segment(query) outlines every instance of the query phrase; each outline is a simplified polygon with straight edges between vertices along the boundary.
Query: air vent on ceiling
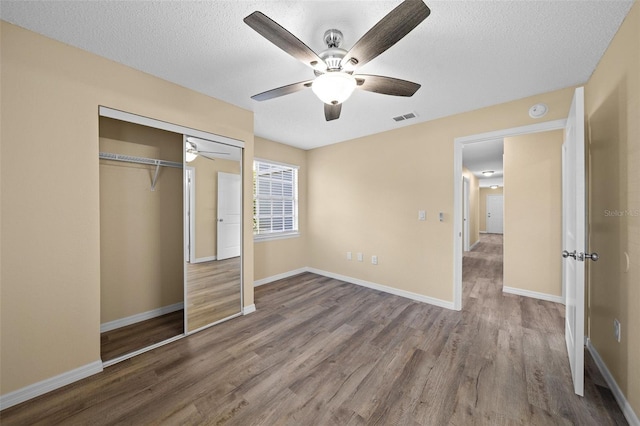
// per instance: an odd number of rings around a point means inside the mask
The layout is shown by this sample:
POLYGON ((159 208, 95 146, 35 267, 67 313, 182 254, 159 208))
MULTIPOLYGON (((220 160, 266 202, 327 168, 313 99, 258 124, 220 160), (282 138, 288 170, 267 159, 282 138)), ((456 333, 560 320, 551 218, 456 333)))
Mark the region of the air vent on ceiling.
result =
POLYGON ((411 119, 416 117, 417 116, 416 113, 412 112, 406 114, 394 117, 393 118, 394 121, 399 122, 405 120, 411 119))

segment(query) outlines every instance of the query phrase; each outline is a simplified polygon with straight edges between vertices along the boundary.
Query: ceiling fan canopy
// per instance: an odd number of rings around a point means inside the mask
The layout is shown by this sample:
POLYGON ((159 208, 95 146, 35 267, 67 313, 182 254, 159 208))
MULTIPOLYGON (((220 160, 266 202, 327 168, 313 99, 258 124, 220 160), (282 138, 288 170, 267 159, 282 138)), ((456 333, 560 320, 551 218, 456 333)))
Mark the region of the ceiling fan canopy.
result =
POLYGON ((357 41, 349 51, 341 49, 342 33, 336 29, 328 29, 323 36, 328 49, 317 54, 291 33, 261 12, 257 11, 244 18, 244 22, 265 38, 284 51, 314 70, 315 78, 266 91, 253 96, 254 100, 263 101, 297 92, 310 87, 319 99, 324 102, 325 117, 328 122, 340 117, 342 103, 348 99, 355 89, 359 89, 387 95, 410 97, 420 88, 420 84, 390 77, 373 75, 354 74, 358 68, 375 58, 394 45, 430 15, 430 10, 422 0, 405 0, 382 19, 357 41))

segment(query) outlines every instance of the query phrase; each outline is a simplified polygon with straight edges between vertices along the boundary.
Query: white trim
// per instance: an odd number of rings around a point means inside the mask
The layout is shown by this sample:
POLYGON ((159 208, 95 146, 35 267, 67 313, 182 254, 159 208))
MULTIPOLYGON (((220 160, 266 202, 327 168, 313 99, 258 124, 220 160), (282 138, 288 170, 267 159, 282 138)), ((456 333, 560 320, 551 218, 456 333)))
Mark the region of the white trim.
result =
POLYGON ((103 106, 99 106, 99 115, 102 116, 141 125, 160 129, 172 132, 196 137, 242 148, 244 148, 244 143, 243 141, 220 135, 198 130, 183 126, 147 117, 118 110, 103 106))
POLYGON ((462 157, 463 145, 470 143, 475 143, 499 139, 501 138, 542 132, 554 130, 564 129, 566 124, 566 119, 562 119, 552 121, 542 122, 530 125, 471 135, 454 138, 454 164, 453 171, 454 176, 453 232, 453 254, 454 258, 453 267, 453 276, 454 310, 462 310, 462 232, 461 207, 462 189, 462 157))
POLYGON ((395 288, 355 278, 329 272, 313 268, 307 268, 307 271, 313 273, 346 282, 358 285, 376 290, 410 299, 429 304, 448 309, 454 309, 453 302, 446 301, 395 288))
POLYGON ((254 287, 256 287, 270 283, 279 280, 287 278, 307 272, 309 270, 306 266, 295 270, 289 271, 279 274, 257 280, 254 281, 254 287))
POLYGON ((102 361, 98 360, 83 366, 33 384, 1 396, 0 397, 0 411, 41 395, 72 383, 103 371, 102 361))
POLYGON ((101 324, 100 329, 101 333, 109 331, 130 325, 143 321, 157 317, 183 309, 184 305, 183 301, 178 303, 158 308, 123 318, 111 321, 101 324))
POLYGON ((640 420, 629 403, 624 394, 618 385, 613 376, 600 356, 596 349, 591 343, 590 339, 586 338, 586 345, 600 371, 610 388, 619 406, 630 426, 640 426, 640 420))
POLYGON ((146 347, 110 360, 103 362, 102 365, 105 368, 120 362, 124 361, 133 357, 152 350, 165 345, 181 339, 185 337, 184 333, 146 347))
POLYGON ((552 302, 562 304, 564 305, 565 302, 562 296, 557 296, 539 292, 516 288, 511 287, 503 286, 503 293, 507 293, 516 295, 538 299, 552 302))
POLYGON ((211 261, 215 261, 217 260, 216 256, 207 256, 209 257, 196 258, 192 263, 196 264, 197 263, 202 263, 211 261))
POLYGON ((472 251, 480 242, 479 238, 476 242, 469 247, 469 251, 472 251))
POLYGON ((247 315, 256 311, 256 308, 255 304, 251 304, 251 305, 243 307, 242 312, 243 315, 247 315))
POLYGON ((455 138, 456 142, 459 142, 463 144, 483 142, 510 137, 543 132, 555 130, 564 129, 566 125, 566 119, 559 119, 557 120, 549 121, 518 127, 505 129, 455 138))

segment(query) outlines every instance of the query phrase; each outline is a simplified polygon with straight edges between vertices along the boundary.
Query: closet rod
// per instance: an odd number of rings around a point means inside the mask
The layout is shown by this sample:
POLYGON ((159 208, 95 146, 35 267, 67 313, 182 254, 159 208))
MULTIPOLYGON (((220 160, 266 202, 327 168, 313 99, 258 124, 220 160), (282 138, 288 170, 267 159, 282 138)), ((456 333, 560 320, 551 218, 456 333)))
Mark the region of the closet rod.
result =
POLYGON ((99 152, 99 158, 102 159, 118 161, 151 165, 172 167, 177 168, 183 168, 183 164, 179 162, 175 162, 148 158, 131 156, 127 155, 118 154, 103 152, 99 152))
POLYGON ((155 191, 155 187, 157 182, 160 167, 163 166, 183 169, 183 164, 178 162, 174 162, 163 160, 154 159, 125 155, 103 152, 99 152, 99 158, 101 159, 133 163, 151 165, 155 165, 156 167, 151 186, 151 191, 155 191))

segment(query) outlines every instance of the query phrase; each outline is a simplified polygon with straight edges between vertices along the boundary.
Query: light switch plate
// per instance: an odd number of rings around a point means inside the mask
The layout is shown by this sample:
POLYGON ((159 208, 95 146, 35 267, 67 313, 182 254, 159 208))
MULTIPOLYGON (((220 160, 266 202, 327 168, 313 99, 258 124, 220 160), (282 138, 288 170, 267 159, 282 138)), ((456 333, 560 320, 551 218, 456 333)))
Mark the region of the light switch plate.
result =
POLYGON ((418 215, 418 220, 423 221, 427 220, 426 219, 426 211, 424 210, 419 210, 418 215))

